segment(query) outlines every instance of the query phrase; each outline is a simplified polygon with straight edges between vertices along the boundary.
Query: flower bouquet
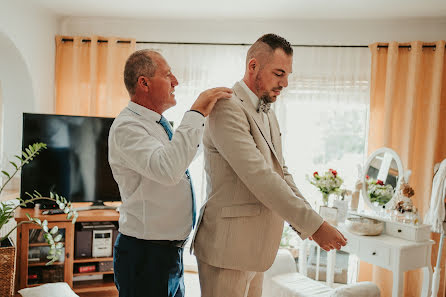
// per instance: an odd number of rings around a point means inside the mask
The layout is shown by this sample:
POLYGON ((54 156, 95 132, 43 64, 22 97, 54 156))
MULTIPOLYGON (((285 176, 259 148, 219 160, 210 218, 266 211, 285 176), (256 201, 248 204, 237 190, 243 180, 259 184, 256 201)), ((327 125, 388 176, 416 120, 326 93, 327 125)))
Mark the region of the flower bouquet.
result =
POLYGON ((393 189, 392 185, 389 184, 385 185, 383 181, 378 179, 378 180, 373 179, 366 176, 367 182, 367 193, 370 199, 371 204, 372 203, 376 202, 380 205, 384 205, 391 200, 392 197, 394 193, 394 189, 393 189))
POLYGON ((312 174, 314 175, 310 178, 307 176, 308 181, 313 185, 318 188, 318 190, 322 193, 323 199, 324 206, 328 205, 328 199, 330 194, 334 193, 338 193, 340 188, 343 183, 343 178, 339 177, 337 171, 330 168, 328 171, 321 175, 317 171, 312 174))

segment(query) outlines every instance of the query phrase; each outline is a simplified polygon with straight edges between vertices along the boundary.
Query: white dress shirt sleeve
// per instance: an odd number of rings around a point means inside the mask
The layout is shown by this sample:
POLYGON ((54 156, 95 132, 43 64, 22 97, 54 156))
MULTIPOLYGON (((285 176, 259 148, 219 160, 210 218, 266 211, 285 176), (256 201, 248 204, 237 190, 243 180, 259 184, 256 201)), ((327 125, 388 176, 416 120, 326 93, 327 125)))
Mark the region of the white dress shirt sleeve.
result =
POLYGON ((143 123, 134 121, 126 121, 122 122, 116 126, 111 134, 110 145, 113 145, 119 158, 131 168, 143 176, 162 184, 169 185, 173 185, 178 184, 184 175, 186 170, 196 154, 202 138, 205 118, 201 114, 190 111, 185 114, 181 123, 174 133, 171 141, 164 143, 155 136, 156 132, 151 129, 159 129, 157 125, 163 129, 161 125, 154 123, 156 125, 144 125, 143 123))

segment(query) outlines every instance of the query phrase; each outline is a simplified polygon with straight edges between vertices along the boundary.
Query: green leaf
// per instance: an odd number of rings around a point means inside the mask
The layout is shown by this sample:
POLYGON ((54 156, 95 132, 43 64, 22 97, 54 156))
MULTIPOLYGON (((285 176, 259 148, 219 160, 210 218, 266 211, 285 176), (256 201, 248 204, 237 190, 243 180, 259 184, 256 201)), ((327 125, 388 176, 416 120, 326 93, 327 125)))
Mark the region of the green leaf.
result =
POLYGON ((50 232, 52 235, 56 234, 58 230, 58 226, 54 226, 51 230, 50 232))
POLYGON ((62 238, 62 235, 60 234, 58 234, 54 239, 55 242, 59 242, 62 238))
POLYGON ((32 220, 31 216, 27 213, 25 213, 25 214, 30 221, 32 221, 32 220))
POLYGON ((33 154, 30 149, 26 148, 25 149, 25 150, 28 155, 28 156, 32 156, 33 154))
POLYGON ((28 155, 24 152, 22 152, 23 157, 25 157, 25 159, 28 159, 28 155))
POLYGON ((11 161, 8 162, 14 166, 16 170, 18 170, 18 166, 16 165, 17 164, 11 161))
POLYGON ((8 179, 11 178, 8 172, 4 171, 0 171, 6 176, 7 176, 8 179))

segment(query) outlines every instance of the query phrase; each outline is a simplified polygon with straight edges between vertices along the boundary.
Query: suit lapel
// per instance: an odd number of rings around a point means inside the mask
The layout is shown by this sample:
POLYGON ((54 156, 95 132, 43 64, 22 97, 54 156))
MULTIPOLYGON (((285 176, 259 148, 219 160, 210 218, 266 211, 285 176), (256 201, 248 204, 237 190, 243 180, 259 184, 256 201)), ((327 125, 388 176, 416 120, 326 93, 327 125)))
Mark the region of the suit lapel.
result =
MULTIPOLYGON (((260 113, 257 112, 255 108, 250 101, 249 96, 244 90, 242 86, 237 82, 233 88, 235 94, 242 102, 242 104, 251 116, 259 129, 263 137, 279 163, 282 164, 276 152, 273 144, 267 135, 268 135, 260 113)), ((270 132, 272 139, 273 137, 272 130, 271 132, 270 132)), ((268 111, 268 113, 268 119, 270 116, 268 111)), ((272 123, 270 120, 270 125, 272 123)), ((276 129, 269 129, 274 130, 276 129)))

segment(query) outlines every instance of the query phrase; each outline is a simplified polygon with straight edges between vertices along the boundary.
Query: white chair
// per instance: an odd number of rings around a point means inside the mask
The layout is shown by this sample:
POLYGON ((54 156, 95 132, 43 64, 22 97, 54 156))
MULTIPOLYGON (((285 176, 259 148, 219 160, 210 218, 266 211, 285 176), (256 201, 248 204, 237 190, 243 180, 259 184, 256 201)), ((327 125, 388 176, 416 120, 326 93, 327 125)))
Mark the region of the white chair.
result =
POLYGON ((342 286, 335 289, 331 288, 320 282, 311 279, 297 272, 296 265, 294 259, 289 251, 284 249, 280 249, 271 268, 265 272, 264 276, 263 291, 262 297, 379 297, 380 293, 379 289, 374 283, 368 282, 364 282, 342 286))

